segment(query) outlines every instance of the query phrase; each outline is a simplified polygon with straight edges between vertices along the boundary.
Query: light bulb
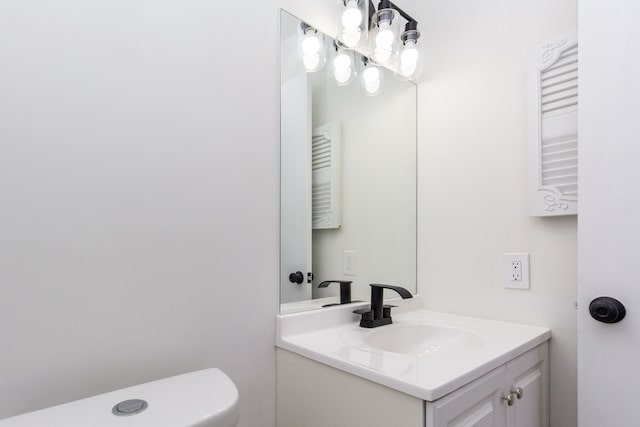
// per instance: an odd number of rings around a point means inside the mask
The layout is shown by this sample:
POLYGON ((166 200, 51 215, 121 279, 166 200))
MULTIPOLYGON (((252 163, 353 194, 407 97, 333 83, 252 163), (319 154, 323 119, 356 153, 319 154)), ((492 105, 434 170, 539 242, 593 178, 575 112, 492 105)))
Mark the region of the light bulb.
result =
POLYGON ((379 28, 378 33, 376 36, 376 48, 390 48, 393 44, 395 36, 393 32, 390 28, 390 23, 387 21, 383 21, 379 23, 379 28))
POLYGON ((373 66, 370 66, 365 69, 363 73, 363 77, 365 84, 372 84, 376 82, 376 81, 379 82, 380 76, 380 72, 378 68, 373 66))
POLYGON ((400 64, 399 73, 404 77, 410 78, 416 71, 417 69, 417 62, 412 62, 414 63, 407 63, 409 64, 402 63, 400 64))
POLYGON ((318 67, 320 63, 320 57, 319 53, 314 53, 310 54, 307 54, 303 55, 303 64, 306 70, 309 71, 313 71, 318 68, 318 67))
POLYGON ((342 14, 341 20, 342 24, 345 29, 353 30, 357 29, 360 25, 362 21, 362 13, 359 9, 357 0, 349 0, 346 5, 346 7, 342 14))
POLYGON ((342 52, 344 53, 339 53, 334 59, 334 67, 336 71, 341 70, 339 71, 343 71, 347 69, 350 69, 351 63, 351 61, 347 53, 342 52))
POLYGON ((308 33, 303 40, 301 45, 302 49, 304 55, 310 55, 317 54, 320 49, 320 42, 318 38, 315 34, 311 33, 312 34, 308 33))
POLYGON ((376 95, 380 89, 381 85, 381 70, 377 67, 370 63, 366 65, 364 70, 362 74, 362 87, 365 93, 369 96, 376 95))
POLYGON ((360 28, 353 29, 349 29, 345 28, 342 33, 342 42, 348 47, 353 47, 357 46, 361 39, 362 33, 360 28))
POLYGON ((413 63, 417 63, 419 55, 416 45, 414 41, 407 41, 407 42, 401 54, 400 59, 402 63, 408 64, 413 63))
POLYGON ((380 87, 380 81, 378 80, 370 83, 365 83, 364 86, 365 91, 370 95, 374 95, 379 91, 380 87))
POLYGON ((411 40, 408 40, 405 45, 400 55, 400 65, 399 70, 400 74, 406 77, 409 77, 415 73, 417 69, 418 63, 419 53, 417 49, 415 41, 411 40))
POLYGON ((350 55, 342 48, 338 50, 338 51, 333 61, 333 65, 334 69, 333 73, 336 81, 339 85, 343 85, 348 83, 352 76, 352 61, 350 55))
POLYGON ((387 48, 383 49, 376 49, 374 53, 374 56, 377 63, 383 64, 389 61, 392 55, 392 49, 390 48, 387 48))
POLYGON ((352 69, 349 67, 345 69, 340 69, 336 68, 334 71, 334 77, 336 81, 340 84, 344 84, 348 82, 350 80, 352 73, 352 69))

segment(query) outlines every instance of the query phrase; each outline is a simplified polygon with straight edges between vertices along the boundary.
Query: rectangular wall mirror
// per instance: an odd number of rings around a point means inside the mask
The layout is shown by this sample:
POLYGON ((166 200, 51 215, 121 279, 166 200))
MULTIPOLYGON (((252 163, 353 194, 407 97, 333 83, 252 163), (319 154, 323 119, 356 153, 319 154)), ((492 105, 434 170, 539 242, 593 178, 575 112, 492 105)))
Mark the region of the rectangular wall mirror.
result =
POLYGON ((323 281, 351 281, 351 300, 368 301, 370 297, 370 283, 382 283, 402 286, 416 294, 416 85, 410 82, 397 79, 388 69, 380 68, 380 80, 365 86, 362 81, 366 58, 356 52, 349 52, 353 61, 349 76, 335 67, 336 47, 333 37, 317 32, 324 53, 316 57, 304 57, 301 41, 307 24, 285 11, 281 11, 281 245, 280 290, 281 314, 320 308, 326 305, 339 303, 341 286, 337 283, 319 287, 323 281), (317 60, 321 69, 309 73, 305 68, 316 66, 317 60), (369 97, 372 87, 377 94, 369 97))

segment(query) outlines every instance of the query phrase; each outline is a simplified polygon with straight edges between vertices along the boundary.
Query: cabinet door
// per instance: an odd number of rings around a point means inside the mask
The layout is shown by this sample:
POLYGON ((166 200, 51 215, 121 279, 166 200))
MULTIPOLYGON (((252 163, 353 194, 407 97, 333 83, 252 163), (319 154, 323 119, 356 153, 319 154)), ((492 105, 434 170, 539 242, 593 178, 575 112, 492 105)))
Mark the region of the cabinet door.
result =
POLYGON ((285 350, 277 349, 276 355, 277 367, 277 402, 276 407, 278 427, 420 427, 424 426, 424 400, 402 393, 285 350))
POLYGON ((505 411, 506 403, 502 398, 505 376, 505 367, 500 367, 470 384, 445 397, 434 402, 427 402, 427 427, 505 427, 505 411))
POLYGON ((515 400, 515 404, 507 409, 507 427, 549 427, 547 384, 548 380, 547 357, 547 343, 545 343, 506 364, 506 393, 519 387, 522 391, 522 397, 515 400))

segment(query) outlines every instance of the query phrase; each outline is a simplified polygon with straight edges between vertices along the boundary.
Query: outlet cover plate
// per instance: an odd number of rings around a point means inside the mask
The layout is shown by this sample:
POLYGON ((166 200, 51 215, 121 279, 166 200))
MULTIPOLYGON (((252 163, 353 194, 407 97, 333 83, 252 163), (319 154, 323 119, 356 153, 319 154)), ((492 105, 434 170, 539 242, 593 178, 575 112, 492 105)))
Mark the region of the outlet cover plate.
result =
POLYGON ((529 290, 530 288, 529 273, 529 253, 504 253, 503 256, 505 289, 510 289, 529 290), (514 274, 514 269, 519 270, 520 280, 517 280, 514 274), (514 263, 519 263, 519 268, 514 268, 514 263))
POLYGON ((357 271, 357 252, 353 250, 345 250, 343 260, 343 275, 355 276, 357 271))

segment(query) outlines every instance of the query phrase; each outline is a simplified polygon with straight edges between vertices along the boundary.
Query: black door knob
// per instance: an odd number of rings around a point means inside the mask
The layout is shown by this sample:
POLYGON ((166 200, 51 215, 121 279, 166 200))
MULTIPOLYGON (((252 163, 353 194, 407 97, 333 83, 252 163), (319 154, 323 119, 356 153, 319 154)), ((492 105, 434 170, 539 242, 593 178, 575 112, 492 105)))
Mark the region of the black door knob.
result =
POLYGON ((592 301, 589 306, 589 310, 592 317, 597 320, 606 323, 616 323, 622 320, 626 314, 626 310, 623 304, 615 298, 607 297, 599 297, 592 301))
POLYGON ((289 280, 291 283, 295 283, 299 284, 303 283, 304 279, 304 274, 300 271, 296 271, 298 272, 292 273, 289 276, 289 280))

